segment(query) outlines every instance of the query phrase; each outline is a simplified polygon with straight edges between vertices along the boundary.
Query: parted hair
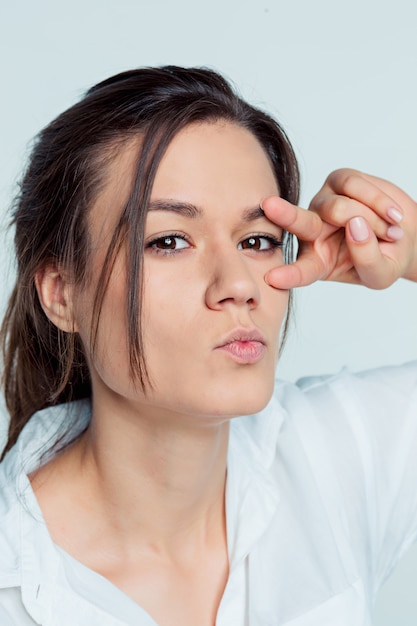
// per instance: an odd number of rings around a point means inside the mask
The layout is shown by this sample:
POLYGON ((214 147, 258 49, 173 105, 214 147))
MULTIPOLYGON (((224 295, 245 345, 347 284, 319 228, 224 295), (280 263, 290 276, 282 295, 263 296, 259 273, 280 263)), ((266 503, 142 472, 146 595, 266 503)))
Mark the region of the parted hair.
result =
MULTIPOLYGON (((209 69, 166 66, 127 71, 100 82, 89 90, 81 100, 56 118, 37 137, 12 210, 17 269, 16 281, 0 331, 3 360, 3 384, 7 408, 10 414, 8 438, 3 455, 13 446, 25 424, 35 412, 49 406, 90 396, 91 392, 90 376, 82 344, 76 332, 64 332, 51 323, 41 308, 35 284, 36 273, 51 263, 63 268, 75 285, 81 287, 89 281, 89 261, 91 252, 87 224, 88 211, 103 188, 108 170, 119 150, 132 138, 139 137, 135 172, 128 199, 122 207, 119 220, 113 232, 96 291, 93 312, 93 351, 97 334, 101 306, 113 265, 122 245, 126 248, 127 270, 127 300, 125 304, 131 375, 134 381, 145 389, 149 381, 143 351, 141 310, 143 237, 146 214, 155 175, 164 152, 175 135, 188 124, 223 120, 234 123, 250 131, 258 140, 268 155, 282 198, 297 204, 299 191, 299 171, 294 153, 286 134, 277 122, 267 114, 244 101, 221 75, 209 69)), ((291 255, 291 237, 286 237, 285 254, 291 255)))

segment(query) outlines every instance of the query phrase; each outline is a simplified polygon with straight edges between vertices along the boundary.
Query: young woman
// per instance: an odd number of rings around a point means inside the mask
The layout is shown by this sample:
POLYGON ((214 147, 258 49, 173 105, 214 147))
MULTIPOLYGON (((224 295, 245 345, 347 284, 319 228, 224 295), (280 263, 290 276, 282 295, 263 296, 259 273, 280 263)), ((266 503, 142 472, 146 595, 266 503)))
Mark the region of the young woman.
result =
POLYGON ((18 275, 3 327, 5 393, 11 424, 0 475, 0 621, 2 625, 169 625, 196 626, 370 624, 373 599, 378 586, 417 533, 417 492, 414 478, 417 467, 416 364, 354 376, 347 373, 294 385, 273 382, 280 341, 290 303, 290 288, 321 278, 385 287, 400 276, 417 279, 417 204, 391 183, 345 169, 333 174, 313 201, 311 213, 298 208, 298 171, 293 152, 281 128, 271 118, 242 101, 219 75, 207 70, 168 67, 127 72, 94 86, 80 102, 60 116, 39 134, 14 212, 18 275), (291 265, 291 235, 300 238, 299 259, 291 265))

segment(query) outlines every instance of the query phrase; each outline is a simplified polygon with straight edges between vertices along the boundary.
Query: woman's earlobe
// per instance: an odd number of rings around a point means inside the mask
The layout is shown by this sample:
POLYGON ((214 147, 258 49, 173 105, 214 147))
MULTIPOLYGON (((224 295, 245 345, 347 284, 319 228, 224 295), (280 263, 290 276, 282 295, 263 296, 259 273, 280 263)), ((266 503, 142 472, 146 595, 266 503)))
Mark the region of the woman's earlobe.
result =
POLYGON ((44 312, 51 322, 60 329, 66 332, 77 332, 78 328, 74 318, 73 301, 73 286, 65 277, 64 273, 54 264, 49 264, 37 272, 35 276, 35 283, 40 303, 44 312))

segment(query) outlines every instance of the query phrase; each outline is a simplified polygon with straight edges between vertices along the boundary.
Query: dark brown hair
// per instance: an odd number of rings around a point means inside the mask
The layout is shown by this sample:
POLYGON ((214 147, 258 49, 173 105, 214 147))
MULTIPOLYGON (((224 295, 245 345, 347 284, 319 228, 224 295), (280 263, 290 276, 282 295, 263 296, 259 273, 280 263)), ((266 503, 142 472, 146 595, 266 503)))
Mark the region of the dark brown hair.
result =
MULTIPOLYGON (((140 136, 135 175, 128 200, 123 207, 111 240, 96 293, 93 317, 93 338, 97 333, 101 305, 113 265, 122 244, 126 245, 128 283, 126 309, 132 379, 145 388, 148 380, 142 347, 141 307, 141 271, 144 223, 156 170, 169 143, 182 128, 193 123, 223 120, 232 122, 250 131, 258 140, 268 154, 282 198, 297 204, 299 189, 299 172, 293 150, 283 130, 271 117, 242 100, 222 76, 211 70, 168 66, 128 71, 103 81, 89 90, 83 99, 59 116, 38 135, 13 211, 17 260, 17 279, 1 329, 4 366, 4 385, 6 404, 11 416, 8 440, 3 454, 13 446, 24 426, 34 412, 48 406, 89 396, 91 392, 90 377, 82 345, 76 333, 65 333, 54 326, 41 309, 34 280, 37 271, 52 261, 66 270, 78 286, 88 281, 89 241, 86 218, 89 209, 101 190, 108 170, 119 148, 132 138, 140 136)), ((286 254, 291 254, 291 238, 287 237, 286 254)))

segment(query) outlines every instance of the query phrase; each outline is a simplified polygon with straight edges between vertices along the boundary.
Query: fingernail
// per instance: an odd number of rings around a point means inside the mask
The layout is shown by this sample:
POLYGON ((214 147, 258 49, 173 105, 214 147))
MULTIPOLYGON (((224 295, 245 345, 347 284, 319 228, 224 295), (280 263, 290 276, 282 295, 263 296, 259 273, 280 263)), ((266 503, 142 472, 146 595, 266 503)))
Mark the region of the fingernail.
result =
POLYGON ((399 223, 403 220, 403 215, 399 209, 392 207, 387 210, 387 214, 394 222, 399 223))
POLYGON ((403 237, 404 233, 404 231, 398 226, 397 226, 392 225, 388 227, 387 232, 387 236, 392 239, 395 240, 399 240, 403 237))
POLYGON ((362 242, 366 241, 369 237, 369 230, 367 225, 365 221, 362 217, 354 217, 349 222, 349 227, 350 233, 354 241, 358 242, 362 242))

